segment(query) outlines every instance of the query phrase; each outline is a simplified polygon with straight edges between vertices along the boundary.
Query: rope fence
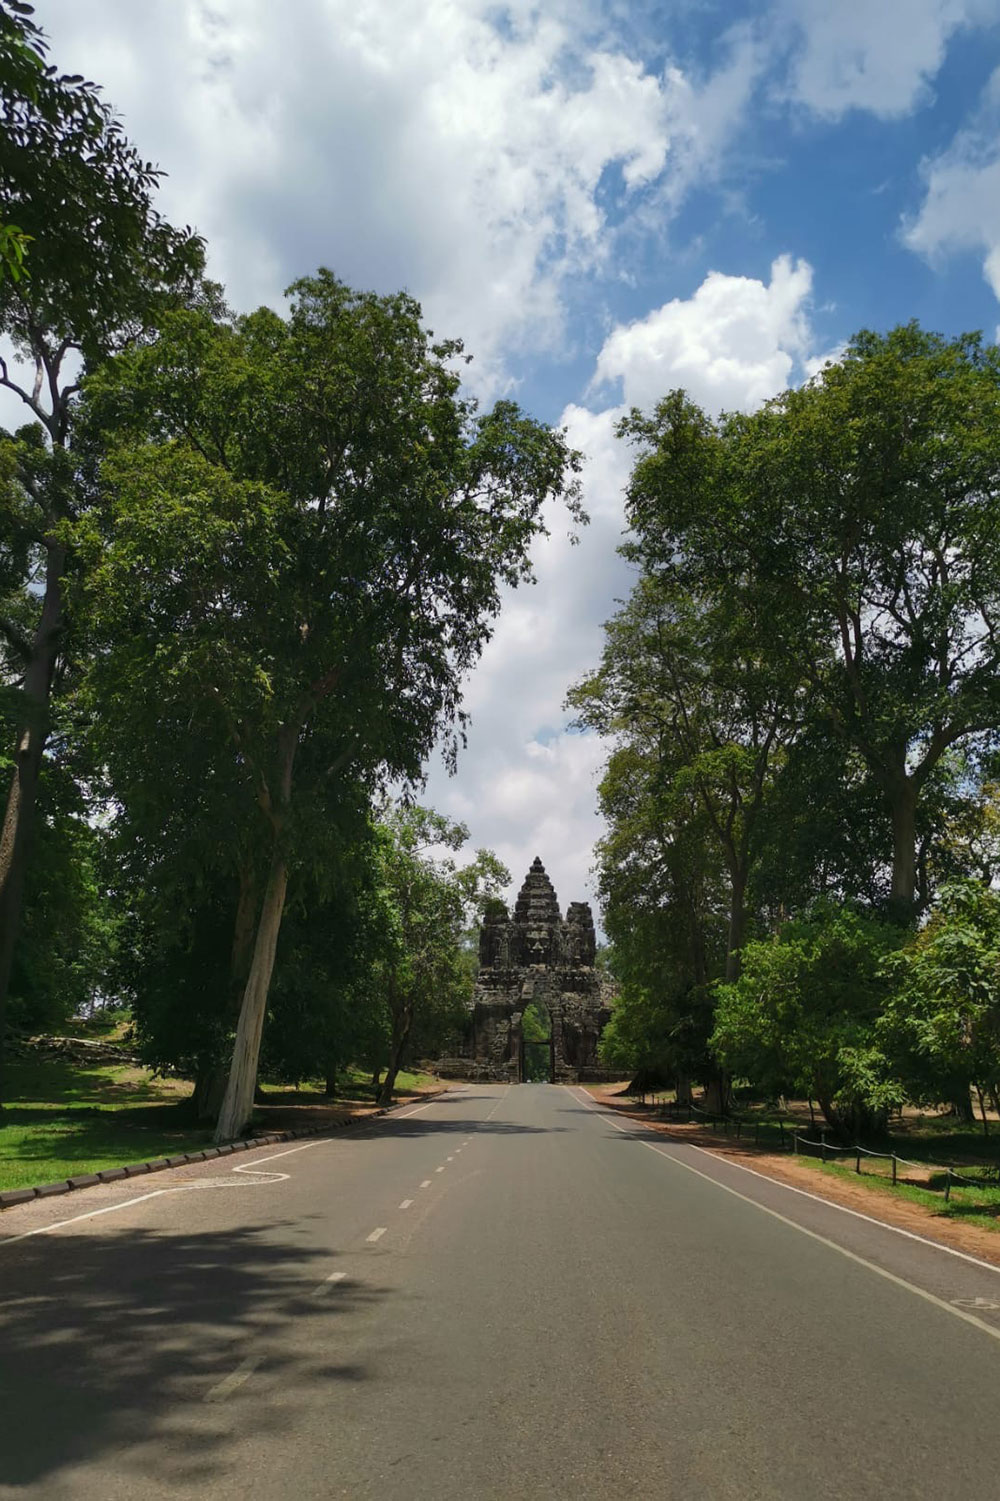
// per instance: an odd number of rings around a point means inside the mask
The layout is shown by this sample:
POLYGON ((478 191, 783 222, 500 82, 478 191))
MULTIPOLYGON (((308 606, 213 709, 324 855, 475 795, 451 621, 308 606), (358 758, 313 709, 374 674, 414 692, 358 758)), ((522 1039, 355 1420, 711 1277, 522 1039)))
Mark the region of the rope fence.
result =
POLYGON ((879 1160, 890 1164, 886 1176, 895 1187, 899 1181, 901 1167, 915 1168, 929 1174, 926 1184, 919 1185, 933 1191, 943 1188, 944 1201, 949 1202, 953 1186, 973 1188, 1000 1188, 1000 1167, 986 1169, 977 1177, 960 1171, 950 1164, 907 1159, 894 1152, 880 1152, 865 1148, 858 1143, 851 1146, 839 1146, 827 1141, 825 1129, 820 1128, 820 1140, 813 1140, 788 1126, 779 1118, 776 1122, 763 1122, 758 1118, 703 1110, 692 1102, 680 1102, 666 1099, 652 1092, 644 1092, 641 1097, 643 1105, 648 1104, 666 1118, 685 1119, 689 1125, 698 1122, 739 1140, 746 1138, 760 1146, 762 1132, 771 1134, 771 1144, 783 1151, 818 1155, 823 1162, 834 1161, 839 1156, 854 1157, 854 1171, 863 1176, 863 1159, 879 1160), (932 1181, 943 1176, 943 1186, 932 1181))

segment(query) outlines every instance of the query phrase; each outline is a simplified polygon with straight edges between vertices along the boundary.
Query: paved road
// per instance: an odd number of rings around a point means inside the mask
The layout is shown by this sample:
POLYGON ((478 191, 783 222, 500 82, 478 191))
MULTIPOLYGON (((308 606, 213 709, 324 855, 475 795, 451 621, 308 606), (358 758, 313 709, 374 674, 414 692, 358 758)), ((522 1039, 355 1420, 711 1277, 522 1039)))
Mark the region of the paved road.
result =
POLYGON ((943 1498, 1000 1494, 1000 1273, 833 1208, 706 1154, 608 1118, 579 1089, 472 1087, 374 1124, 358 1136, 263 1150, 226 1160, 9 1211, 0 1218, 0 1496, 65 1501, 198 1497, 200 1501, 353 1498, 710 1498, 943 1498))

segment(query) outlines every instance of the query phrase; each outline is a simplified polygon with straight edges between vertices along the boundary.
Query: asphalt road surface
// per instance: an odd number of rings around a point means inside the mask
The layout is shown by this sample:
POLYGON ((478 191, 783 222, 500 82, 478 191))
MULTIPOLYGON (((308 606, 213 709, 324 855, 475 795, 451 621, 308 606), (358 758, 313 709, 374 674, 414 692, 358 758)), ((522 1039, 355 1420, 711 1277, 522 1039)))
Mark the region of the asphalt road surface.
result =
POLYGON ((708 1498, 990 1498, 1000 1495, 1000 1272, 607 1116, 579 1089, 539 1086, 466 1088, 374 1123, 358 1134, 277 1147, 22 1207, 0 1216, 0 1496, 65 1501, 198 1497, 202 1501, 310 1501, 314 1498, 708 1498))

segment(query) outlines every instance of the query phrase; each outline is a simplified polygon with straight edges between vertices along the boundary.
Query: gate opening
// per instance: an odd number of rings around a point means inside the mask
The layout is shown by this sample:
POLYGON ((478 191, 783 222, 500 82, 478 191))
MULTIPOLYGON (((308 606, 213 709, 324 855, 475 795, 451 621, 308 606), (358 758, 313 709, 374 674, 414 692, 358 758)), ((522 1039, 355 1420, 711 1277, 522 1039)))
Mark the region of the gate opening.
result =
POLYGON ((554 1048, 551 1018, 547 1010, 537 1001, 531 1001, 523 1012, 521 1026, 520 1071, 520 1082, 554 1082, 554 1048))

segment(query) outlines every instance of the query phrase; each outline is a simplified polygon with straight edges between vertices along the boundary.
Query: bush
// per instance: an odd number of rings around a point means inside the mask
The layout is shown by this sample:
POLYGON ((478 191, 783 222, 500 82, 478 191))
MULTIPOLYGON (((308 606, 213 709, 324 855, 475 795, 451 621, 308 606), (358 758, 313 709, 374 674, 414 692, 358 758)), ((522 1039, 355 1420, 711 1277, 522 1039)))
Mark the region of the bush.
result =
POLYGON ((712 1045, 729 1071, 747 1077, 767 1095, 802 1093, 818 1101, 828 1123, 845 1139, 884 1129, 890 1110, 902 1103, 903 1092, 892 1063, 883 1048, 879 1026, 890 997, 886 960, 906 937, 899 929, 853 909, 822 903, 803 918, 785 924, 772 939, 750 942, 743 950, 741 976, 736 982, 717 986, 717 1010, 712 1045))

